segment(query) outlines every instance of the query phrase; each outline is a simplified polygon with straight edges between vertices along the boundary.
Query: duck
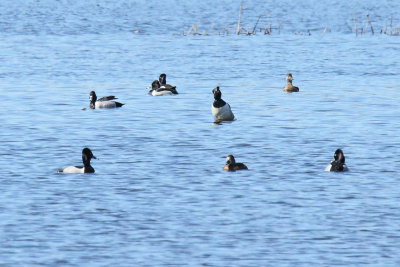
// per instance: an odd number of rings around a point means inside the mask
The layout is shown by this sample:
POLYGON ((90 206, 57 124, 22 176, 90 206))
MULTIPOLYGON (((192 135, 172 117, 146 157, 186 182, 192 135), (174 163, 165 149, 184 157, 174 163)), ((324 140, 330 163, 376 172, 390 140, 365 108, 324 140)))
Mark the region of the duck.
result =
POLYGON ((219 86, 218 86, 212 90, 215 99, 211 107, 212 114, 215 120, 215 122, 228 121, 233 121, 235 117, 234 116, 233 112, 231 110, 230 105, 223 100, 221 99, 222 94, 220 90, 219 86))
POLYGON ((239 170, 248 170, 247 166, 245 164, 241 163, 236 163, 235 159, 233 155, 230 155, 226 157, 226 164, 223 168, 223 170, 227 171, 232 172, 239 170))
POLYGON ((149 92, 150 95, 157 96, 170 95, 174 94, 178 94, 178 93, 175 88, 176 87, 170 87, 168 88, 161 86, 159 80, 154 80, 151 85, 151 89, 149 92))
POLYGON ((83 166, 68 166, 57 171, 60 173, 93 173, 95 172, 94 168, 90 165, 90 162, 92 158, 96 159, 92 152, 89 148, 84 148, 82 151, 82 158, 83 166))
POLYGON ((286 77, 286 80, 287 84, 283 89, 284 91, 289 92, 299 92, 299 88, 295 86, 292 85, 293 78, 291 73, 288 73, 286 77))
POLYGON ((334 159, 325 169, 325 171, 334 172, 339 172, 348 171, 348 168, 346 164, 345 163, 345 157, 343 151, 340 149, 335 150, 334 159))
POLYGON ((90 108, 93 109, 105 109, 121 107, 125 104, 119 103, 121 102, 111 101, 117 99, 115 96, 108 96, 97 99, 97 95, 96 95, 95 91, 92 91, 91 90, 89 100, 90 98, 90 108))
POLYGON ((174 90, 172 91, 176 92, 173 94, 177 94, 176 87, 166 83, 166 75, 167 74, 163 73, 162 74, 161 73, 159 77, 160 89, 174 90))

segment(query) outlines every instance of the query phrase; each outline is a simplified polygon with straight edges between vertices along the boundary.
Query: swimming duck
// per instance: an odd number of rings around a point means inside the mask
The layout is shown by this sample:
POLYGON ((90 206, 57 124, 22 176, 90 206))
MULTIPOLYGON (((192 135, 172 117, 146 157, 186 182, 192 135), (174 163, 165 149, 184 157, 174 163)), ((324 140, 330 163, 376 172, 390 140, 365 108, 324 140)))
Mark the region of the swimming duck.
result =
POLYGON ((295 86, 292 85, 292 82, 293 78, 291 73, 288 73, 286 77, 286 81, 287 83, 286 87, 283 88, 284 91, 289 92, 299 92, 299 88, 295 86))
POLYGON ((245 164, 241 163, 236 163, 233 155, 228 155, 226 159, 226 164, 223 168, 223 170, 228 171, 235 172, 233 171, 242 170, 248 170, 247 166, 245 164))
POLYGON ((234 120, 234 115, 231 110, 230 105, 223 100, 221 98, 222 94, 218 86, 212 90, 215 99, 211 107, 212 113, 216 122, 226 121, 230 121, 234 120))
POLYGON ((93 173, 95 172, 94 168, 90 165, 90 162, 92 158, 96 159, 92 152, 89 148, 84 148, 82 151, 82 158, 83 166, 69 166, 62 169, 58 170, 58 172, 63 173, 93 173))
POLYGON ((340 149, 335 150, 334 159, 325 169, 325 171, 337 172, 348 171, 348 168, 346 164, 345 163, 345 157, 342 150, 340 149))
POLYGON ((110 100, 118 99, 114 96, 108 96, 97 99, 97 96, 95 92, 91 90, 89 100, 90 98, 90 108, 93 109, 100 109, 104 108, 104 109, 121 107, 125 104, 119 103, 121 102, 112 101, 110 100))
POLYGON ((177 86, 173 86, 171 85, 166 83, 166 75, 166 74, 164 73, 160 74, 159 79, 160 87, 161 89, 165 89, 172 90, 172 88, 175 92, 175 94, 177 94, 176 89, 175 91, 176 87, 177 86))
POLYGON ((151 85, 152 89, 149 92, 150 95, 157 96, 167 95, 178 94, 178 93, 175 88, 176 87, 171 87, 167 88, 164 86, 160 86, 160 82, 158 80, 154 80, 151 85))

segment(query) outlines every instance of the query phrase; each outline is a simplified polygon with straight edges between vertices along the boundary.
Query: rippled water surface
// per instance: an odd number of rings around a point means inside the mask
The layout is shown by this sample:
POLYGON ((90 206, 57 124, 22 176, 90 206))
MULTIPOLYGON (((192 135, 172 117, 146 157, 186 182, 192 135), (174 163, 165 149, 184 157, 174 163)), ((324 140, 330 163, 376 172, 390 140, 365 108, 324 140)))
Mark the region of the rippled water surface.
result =
POLYGON ((328 5, 318 1, 244 1, 242 19, 244 29, 252 28, 260 14, 270 14, 261 20, 259 28, 272 23, 272 35, 237 36, 232 34, 237 19, 240 3, 203 1, 197 3, 168 0, 162 3, 154 1, 45 1, 1 1, 0 6, 0 77, 1 84, 0 135, 0 266, 322 266, 345 265, 400 266, 400 192, 398 184, 400 125, 399 119, 400 37, 378 32, 392 22, 392 30, 400 25, 399 3, 386 1, 335 1, 328 5), (210 90, 220 85, 223 99, 231 105, 236 121, 214 125, 210 109, 214 98, 210 90), (63 175, 56 172, 61 167, 81 164, 81 149, 89 146, 98 160, 91 161, 96 174, 63 175), (177 86, 179 96, 152 97, 147 94, 149 84, 163 72, 167 73, 167 82, 177 86), (95 90, 98 96, 116 95, 125 106, 114 110, 88 110, 90 90, 95 90), (343 148, 350 171, 341 174, 324 172, 337 148, 343 148), (249 167, 249 171, 225 173, 222 168, 229 153, 249 167), (294 74, 294 85, 300 87, 300 93, 287 94, 282 91, 288 71, 294 74), (214 28, 208 35, 182 36, 197 21, 200 32, 214 28), (365 24, 367 12, 375 29, 375 36, 365 24), (355 36, 354 18, 366 34, 355 36), (218 35, 227 25, 231 34, 218 35), (277 27, 281 21, 280 35, 277 27))

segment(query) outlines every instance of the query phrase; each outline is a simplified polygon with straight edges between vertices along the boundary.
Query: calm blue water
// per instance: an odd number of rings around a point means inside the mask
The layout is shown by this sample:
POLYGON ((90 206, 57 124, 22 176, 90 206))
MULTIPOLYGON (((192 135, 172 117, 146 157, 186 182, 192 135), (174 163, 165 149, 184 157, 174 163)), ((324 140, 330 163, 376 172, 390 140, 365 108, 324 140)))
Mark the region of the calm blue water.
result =
POLYGON ((400 37, 368 33, 357 37, 353 31, 355 17, 359 28, 365 27, 367 12, 377 33, 393 17, 393 29, 400 26, 400 3, 389 1, 336 1, 329 4, 318 1, 243 1, 242 27, 251 29, 260 14, 271 14, 260 22, 260 27, 272 23, 272 35, 232 36, 240 4, 229 1, 164 1, 82 1, 0 1, 0 92, 1 96, 0 123, 0 266, 322 266, 345 265, 400 266, 400 192, 398 184, 400 125, 399 119, 400 37), (220 85, 223 99, 230 104, 237 119, 233 123, 214 124, 210 109, 213 99, 211 89, 220 85), (91 175, 64 175, 55 173, 59 167, 81 164, 81 149, 88 146, 99 159, 91 162, 97 173, 91 175), (147 94, 149 84, 163 72, 167 73, 167 82, 176 85, 180 95, 153 98, 147 94), (95 90, 98 96, 115 94, 125 106, 115 110, 88 110, 90 90, 95 90), (339 174, 324 172, 337 148, 343 148, 350 172, 339 174), (226 173, 221 170, 229 153, 249 167, 249 171, 226 173), (282 91, 288 71, 293 73, 295 85, 300 87, 300 93, 287 94, 282 91), (209 36, 182 36, 196 21, 200 32, 215 27, 209 36), (230 35, 218 36, 216 31, 229 25, 230 35), (279 35, 277 25, 282 22, 279 35))

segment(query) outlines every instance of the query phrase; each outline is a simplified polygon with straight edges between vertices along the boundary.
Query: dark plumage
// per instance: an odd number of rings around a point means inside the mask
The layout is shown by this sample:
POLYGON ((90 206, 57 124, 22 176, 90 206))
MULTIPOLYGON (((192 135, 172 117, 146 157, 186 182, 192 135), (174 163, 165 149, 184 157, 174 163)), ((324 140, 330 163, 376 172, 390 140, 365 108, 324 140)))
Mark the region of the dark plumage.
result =
POLYGON ((347 171, 348 169, 347 165, 345 163, 345 157, 343 151, 340 149, 335 150, 334 159, 331 163, 331 164, 326 167, 326 171, 336 172, 340 172, 347 171))
POLYGON ((223 170, 233 172, 239 170, 248 170, 247 166, 245 164, 241 163, 236 163, 235 159, 233 155, 228 155, 226 159, 226 164, 223 168, 223 170))
POLYGON ((219 88, 219 86, 218 86, 212 90, 213 94, 214 94, 214 98, 213 107, 218 108, 224 107, 223 106, 227 103, 223 100, 222 99, 222 94, 219 88))
POLYGON ((159 79, 160 87, 162 88, 164 87, 166 89, 174 89, 177 87, 166 83, 166 74, 162 73, 164 74, 160 74, 159 79))
POLYGON ((98 101, 108 101, 117 99, 119 99, 114 96, 106 96, 98 99, 96 100, 98 101))
POLYGON ((172 85, 166 83, 166 73, 165 75, 164 73, 159 76, 160 90, 169 90, 174 94, 178 94, 178 92, 176 90, 176 86, 172 86, 172 85))

